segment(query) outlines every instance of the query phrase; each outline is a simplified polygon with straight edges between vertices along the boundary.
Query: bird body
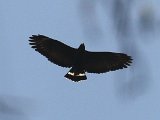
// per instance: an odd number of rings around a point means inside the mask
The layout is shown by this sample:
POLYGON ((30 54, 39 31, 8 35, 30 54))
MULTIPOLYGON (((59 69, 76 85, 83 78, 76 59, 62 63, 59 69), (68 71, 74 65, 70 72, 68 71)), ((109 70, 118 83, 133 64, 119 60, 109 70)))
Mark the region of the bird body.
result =
POLYGON ((85 45, 83 44, 81 44, 78 49, 76 54, 76 58, 74 63, 72 67, 69 72, 64 76, 67 78, 73 80, 77 82, 81 80, 86 80, 87 78, 85 72, 84 63, 85 55, 84 57, 85 51, 85 45))
POLYGON ((57 40, 47 37, 43 35, 32 35, 32 37, 30 37, 30 43, 31 47, 46 57, 50 61, 62 67, 66 67, 71 68, 69 72, 65 75, 65 77, 75 82, 79 82, 81 80, 86 80, 87 78, 85 73, 87 72, 90 73, 103 73, 120 69, 127 68, 127 66, 129 66, 132 60, 133 59, 129 56, 123 53, 103 52, 92 52, 85 50, 85 45, 83 44, 80 45, 78 49, 74 48, 71 47, 57 40))

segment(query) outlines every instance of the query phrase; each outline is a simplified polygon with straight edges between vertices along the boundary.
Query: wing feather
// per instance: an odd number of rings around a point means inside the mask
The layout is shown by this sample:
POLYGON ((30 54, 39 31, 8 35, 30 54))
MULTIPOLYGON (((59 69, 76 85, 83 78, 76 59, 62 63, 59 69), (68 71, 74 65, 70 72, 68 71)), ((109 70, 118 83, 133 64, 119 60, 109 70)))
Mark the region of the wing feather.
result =
POLYGON ((77 49, 71 47, 61 42, 42 35, 32 35, 32 37, 30 37, 30 43, 28 44, 32 45, 30 46, 36 50, 34 51, 37 51, 43 55, 47 58, 48 58, 48 60, 60 66, 65 67, 72 67, 73 63, 74 63, 75 55, 77 51, 77 49))
POLYGON ((132 60, 131 57, 125 54, 121 53, 105 52, 92 52, 86 51, 85 53, 84 68, 85 68, 87 72, 92 73, 102 73, 106 72, 113 71, 120 69, 126 68, 130 65, 132 60))

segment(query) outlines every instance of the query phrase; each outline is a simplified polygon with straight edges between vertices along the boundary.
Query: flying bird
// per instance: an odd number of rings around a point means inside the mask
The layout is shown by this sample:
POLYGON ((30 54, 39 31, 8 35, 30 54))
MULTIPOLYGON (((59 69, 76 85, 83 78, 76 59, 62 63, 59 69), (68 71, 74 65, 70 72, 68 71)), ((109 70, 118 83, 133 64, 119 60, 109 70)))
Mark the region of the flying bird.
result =
POLYGON ((131 56, 129 56, 123 53, 105 52, 93 52, 85 50, 85 46, 83 42, 78 48, 74 48, 67 45, 59 41, 48 37, 43 35, 33 35, 30 37, 30 43, 29 43, 31 46, 33 48, 47 58, 48 58, 48 60, 55 64, 60 65, 58 66, 64 67, 71 68, 68 73, 63 77, 65 77, 75 82, 78 82, 82 80, 86 80, 87 78, 85 73, 87 72, 90 73, 103 73, 120 69, 127 68, 132 63, 132 59, 131 56))

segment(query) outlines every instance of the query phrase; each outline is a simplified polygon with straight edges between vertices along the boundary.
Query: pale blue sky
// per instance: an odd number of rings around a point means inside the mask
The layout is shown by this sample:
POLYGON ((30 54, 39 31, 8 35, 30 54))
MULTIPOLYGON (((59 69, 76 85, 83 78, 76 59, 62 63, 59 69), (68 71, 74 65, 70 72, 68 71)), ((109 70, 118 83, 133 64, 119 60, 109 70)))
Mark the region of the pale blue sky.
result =
MULTIPOLYGON (((76 0, 0 0, 0 53, 1 57, 0 64, 0 119, 5 120, 160 120, 160 93, 159 95, 160 88, 160 69, 160 53, 160 36, 158 30, 159 30, 160 22, 159 8, 156 7, 159 1, 154 0, 152 4, 134 1, 132 6, 133 34, 134 38, 137 40, 136 45, 141 53, 138 55, 142 58, 140 64, 143 66, 137 66, 133 69, 137 72, 140 68, 140 72, 135 73, 135 78, 131 81, 126 79, 126 75, 131 69, 126 69, 114 72, 110 72, 105 74, 87 74, 88 79, 79 83, 75 83, 64 78, 64 76, 69 69, 63 68, 53 64, 44 57, 29 47, 28 40, 32 34, 42 34, 59 40, 73 47, 77 47, 84 41, 87 50, 101 51, 113 51, 118 52, 125 51, 120 49, 119 45, 111 18, 111 7, 113 3, 110 1, 106 2, 102 0, 96 3, 96 14, 97 22, 102 30, 100 39, 94 35, 86 36, 92 32, 85 31, 85 22, 90 22, 89 17, 83 18, 84 11, 79 4, 88 4, 84 1, 76 0), (137 11, 149 4, 149 9, 153 10, 155 17, 156 31, 142 34, 136 29, 137 11), (103 6, 104 2, 108 5, 107 9, 103 6), (143 71, 141 71, 141 67, 144 67, 143 71), (105 9, 109 11, 105 13, 105 9), (146 75, 148 79, 144 79, 146 75)), ((127 74, 129 79, 131 74, 127 74)), ((126 51, 128 54, 133 52, 126 51)), ((95 21, 90 20, 94 23, 95 21)), ((94 1, 88 0, 90 2, 94 1)))

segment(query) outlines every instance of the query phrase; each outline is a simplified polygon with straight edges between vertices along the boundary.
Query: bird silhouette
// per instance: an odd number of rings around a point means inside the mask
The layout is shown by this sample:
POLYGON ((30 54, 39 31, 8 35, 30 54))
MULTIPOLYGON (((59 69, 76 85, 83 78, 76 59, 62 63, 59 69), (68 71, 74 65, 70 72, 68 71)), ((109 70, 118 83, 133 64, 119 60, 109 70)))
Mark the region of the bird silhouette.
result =
POLYGON ((87 72, 90 73, 103 73, 120 69, 127 68, 132 62, 132 58, 126 54, 122 53, 106 52, 93 52, 85 50, 85 46, 83 42, 77 49, 69 46, 59 41, 48 37, 43 35, 32 35, 30 38, 30 43, 29 43, 31 46, 33 48, 47 58, 48 58, 48 60, 55 64, 60 65, 58 66, 64 67, 71 68, 67 74, 66 73, 65 77, 75 82, 78 82, 82 80, 86 80, 87 78, 85 73, 87 72))

